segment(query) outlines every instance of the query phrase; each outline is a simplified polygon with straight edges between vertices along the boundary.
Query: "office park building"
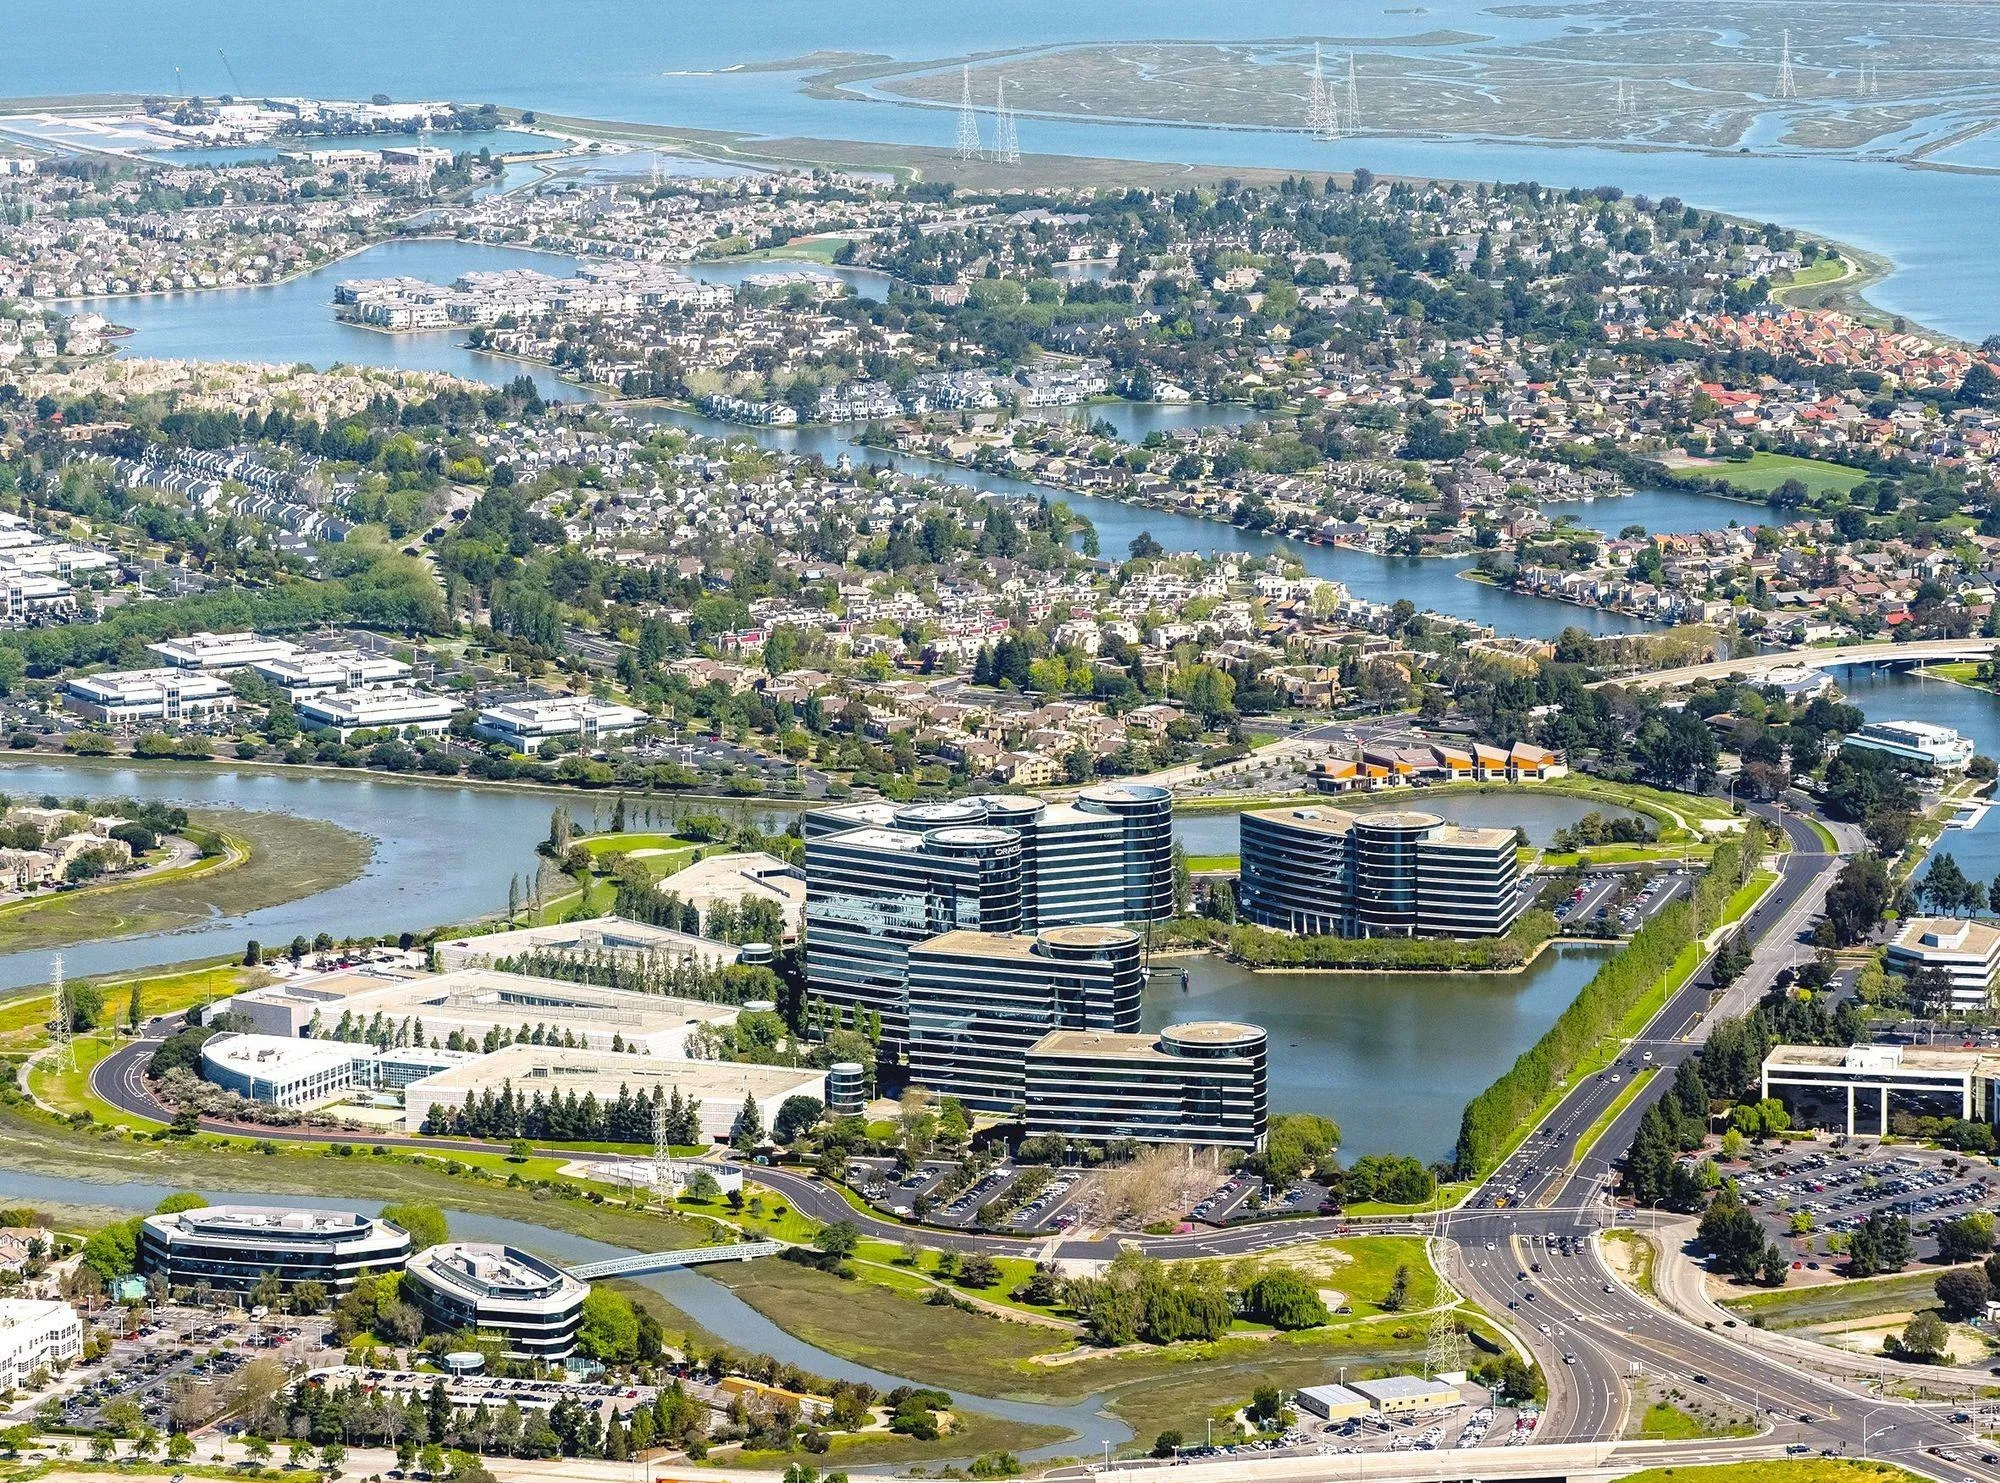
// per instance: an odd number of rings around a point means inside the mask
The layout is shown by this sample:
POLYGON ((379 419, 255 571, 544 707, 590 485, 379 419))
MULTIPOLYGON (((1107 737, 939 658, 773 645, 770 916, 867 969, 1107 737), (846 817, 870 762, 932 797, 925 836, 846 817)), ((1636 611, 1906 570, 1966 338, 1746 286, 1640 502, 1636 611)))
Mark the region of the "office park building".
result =
POLYGON ((994 795, 920 805, 861 804, 810 810, 804 816, 808 985, 811 994, 849 1017, 857 1011, 880 1015, 885 1040, 900 1046, 908 1036, 908 950, 916 943, 953 931, 1030 935, 1052 927, 1141 923, 1164 919, 1173 912, 1171 795, 1164 789, 1139 784, 1086 788, 1070 806, 1024 796, 994 795))
POLYGON ((510 1356, 543 1361, 568 1358, 575 1346, 588 1285, 555 1265, 514 1247, 494 1243, 454 1242, 431 1246, 410 1259, 399 1291, 422 1312, 429 1326, 445 1332, 496 1333, 506 1341, 510 1356))
POLYGON ((305 1281, 318 1282, 332 1300, 347 1294, 362 1277, 402 1270, 410 1255, 411 1237, 393 1223, 347 1211, 228 1205, 149 1216, 140 1224, 136 1260, 142 1273, 161 1276, 174 1291, 202 1287, 245 1294, 270 1274, 288 1291, 305 1281))
POLYGON ((1505 934, 1522 911, 1524 900, 1514 830, 1462 828, 1429 813, 1406 810, 1353 813, 1323 805, 1247 812, 1240 816, 1241 871, 1237 902, 1240 915, 1257 924, 1307 935, 1476 937, 1505 934))
POLYGON ((1034 936, 958 930, 913 945, 908 952, 909 1071, 912 1082, 958 1098, 971 1108, 1011 1113, 1024 1105, 1024 1064, 1029 1049, 1054 1029, 1098 1029, 1129 1033, 1139 1031, 1144 980, 1139 934, 1122 926, 1047 927, 1034 936))
POLYGON ((1170 1025, 1155 1033, 1135 1034, 1090 1030, 1055 1029, 1028 1049, 1024 1064, 1026 1131, 1031 1136, 1057 1136, 1104 1142, 1118 1139, 1253 1149, 1263 1144, 1268 1112, 1267 1032, 1258 1026, 1217 1020, 1170 1025))

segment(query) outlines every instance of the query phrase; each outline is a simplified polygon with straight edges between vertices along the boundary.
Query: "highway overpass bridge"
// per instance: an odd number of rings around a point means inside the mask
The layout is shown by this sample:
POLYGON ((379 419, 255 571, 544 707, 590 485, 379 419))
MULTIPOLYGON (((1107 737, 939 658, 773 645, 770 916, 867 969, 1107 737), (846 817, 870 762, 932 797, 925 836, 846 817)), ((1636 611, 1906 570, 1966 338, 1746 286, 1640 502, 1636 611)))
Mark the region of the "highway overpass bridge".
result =
POLYGON ((1597 683, 1651 689, 1685 686, 1703 680, 1741 679, 1755 681, 1777 672, 1802 668, 1827 669, 1850 665, 1886 665, 1908 667, 1934 662, 1991 660, 2000 645, 2000 639, 1976 637, 1963 639, 1925 640, 1906 643, 1877 643, 1781 651, 1650 672, 1597 683))
POLYGON ((1249 1483, 1466 1483, 1513 1479, 1594 1483, 1657 1467, 1696 1467, 1706 1464, 1780 1461, 1786 1454, 1777 1436, 1770 1432, 1760 1437, 1683 1443, 1601 1442, 1272 1457, 1233 1455, 1211 1461, 1197 1458, 1176 1463, 1120 1459, 1106 1468, 1095 1464, 1062 1469, 1048 1475, 1056 1483, 1249 1483))

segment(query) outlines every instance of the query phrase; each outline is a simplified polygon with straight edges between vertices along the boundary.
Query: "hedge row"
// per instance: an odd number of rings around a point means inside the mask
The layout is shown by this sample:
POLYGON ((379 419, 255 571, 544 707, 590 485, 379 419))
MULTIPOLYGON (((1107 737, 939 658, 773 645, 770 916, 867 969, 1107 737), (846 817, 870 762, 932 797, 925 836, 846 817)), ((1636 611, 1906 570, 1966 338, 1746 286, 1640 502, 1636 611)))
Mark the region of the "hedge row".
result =
POLYGON ((1455 1155, 1456 1173, 1463 1178, 1481 1177, 1501 1158, 1512 1136, 1604 1037, 1614 1032, 1645 994, 1670 970, 1682 951, 1694 941, 1696 918, 1712 930, 1734 893, 1747 881, 1756 862, 1756 849, 1739 841, 1719 845, 1708 870, 1695 882, 1695 904, 1677 900, 1646 923, 1622 951, 1607 960, 1553 1025, 1512 1067, 1465 1108, 1455 1155))

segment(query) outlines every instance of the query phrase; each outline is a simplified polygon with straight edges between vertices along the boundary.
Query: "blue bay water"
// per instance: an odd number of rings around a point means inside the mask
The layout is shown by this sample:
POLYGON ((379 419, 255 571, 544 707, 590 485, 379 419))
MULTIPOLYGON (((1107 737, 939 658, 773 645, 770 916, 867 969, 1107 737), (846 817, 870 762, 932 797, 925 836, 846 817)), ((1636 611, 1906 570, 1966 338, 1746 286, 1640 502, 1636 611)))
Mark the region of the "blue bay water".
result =
MULTIPOLYGON (((1000 7, 940 7, 899 0, 854 7, 780 0, 685 15, 626 0, 555 12, 526 0, 435 0, 419 7, 368 0, 339 5, 272 6, 257 0, 193 0, 171 7, 117 0, 91 7, 92 46, 77 45, 75 8, 58 0, 25 0, 10 8, 9 92, 21 96, 113 91, 171 92, 179 67, 189 88, 211 94, 236 90, 215 52, 224 47, 243 87, 256 92, 491 101, 551 112, 753 133, 948 146, 953 132, 948 111, 884 101, 804 97, 791 73, 720 69, 830 49, 917 60, 1074 42, 1172 38, 1221 41, 1322 35, 1384 39, 1444 28, 1532 43, 1575 23, 1558 11, 1498 16, 1475 0, 1440 0, 1419 17, 1288 0, 1250 7, 1200 0, 1167 6, 1079 7, 1037 0, 1000 7)), ((1318 142, 1286 127, 1269 131, 1026 119, 1021 126, 1025 150, 1173 162, 1336 170, 1365 164, 1378 172, 1583 185, 1608 183, 1824 233, 1896 260, 1900 270, 1871 295, 1884 308, 1975 340, 2000 328, 2000 270, 1988 249, 2000 188, 1991 175, 1907 168, 1889 161, 1795 154, 1650 151, 1467 139, 1356 138, 1318 142)))

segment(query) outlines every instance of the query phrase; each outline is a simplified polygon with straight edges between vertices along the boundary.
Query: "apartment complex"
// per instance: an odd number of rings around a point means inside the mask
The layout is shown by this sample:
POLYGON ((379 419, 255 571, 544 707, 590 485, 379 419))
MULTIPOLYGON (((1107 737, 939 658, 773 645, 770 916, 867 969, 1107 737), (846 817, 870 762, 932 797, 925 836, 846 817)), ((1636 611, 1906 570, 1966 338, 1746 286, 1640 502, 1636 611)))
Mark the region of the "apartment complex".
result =
POLYGON ((945 933, 1033 934, 1054 926, 1111 926, 1162 919, 1172 913, 1171 794, 1148 785, 1116 785, 1084 790, 1073 805, 1050 804, 1031 797, 999 795, 920 805, 863 804, 811 810, 804 816, 808 990, 847 1019, 857 1012, 880 1016, 885 1040, 899 1046, 908 1038, 908 961, 912 946, 945 933))
POLYGON ((1237 906, 1246 920, 1300 934, 1354 936, 1491 936, 1505 933, 1524 908, 1514 831, 1503 829, 1471 829, 1447 823, 1435 815, 1409 810, 1357 813, 1316 805, 1249 812, 1240 817, 1241 874, 1237 906))
POLYGON ((960 1099, 969 1107, 1010 1113, 1024 1104, 1024 1061, 1030 1048, 1054 1029, 1100 1029, 1130 1033, 1139 1030, 1143 981, 1140 935, 1123 927, 1071 926, 1046 928, 1034 936, 961 930, 940 935, 910 947, 907 966, 910 1080, 960 1099))
POLYGON ((1028 1050, 1023 1067, 1027 1133, 1101 1141, 1121 1139, 1246 1148, 1262 1146, 1268 1113, 1267 1035, 1260 1026, 1210 1020, 1168 1026, 1154 1035, 1060 1029, 1050 1032, 1028 1050))

